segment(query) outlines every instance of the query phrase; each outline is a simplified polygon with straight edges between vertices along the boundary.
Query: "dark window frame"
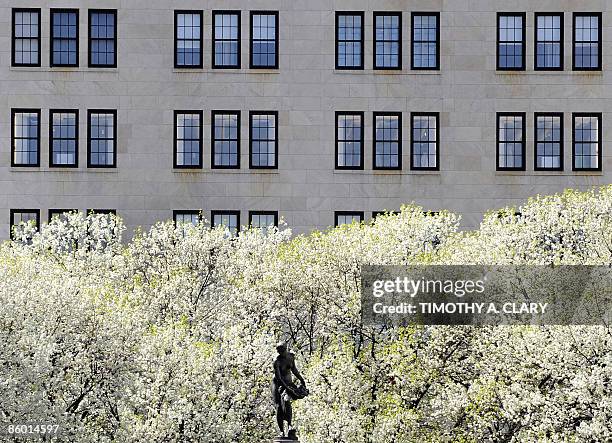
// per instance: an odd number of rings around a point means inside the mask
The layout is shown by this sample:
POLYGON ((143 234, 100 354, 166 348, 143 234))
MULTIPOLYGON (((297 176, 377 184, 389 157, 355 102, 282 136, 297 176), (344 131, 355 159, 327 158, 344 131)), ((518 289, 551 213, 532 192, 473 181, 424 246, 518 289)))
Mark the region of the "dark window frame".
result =
POLYGON ((572 71, 602 71, 603 69, 602 57, 603 45, 603 16, 602 12, 574 12, 572 19, 572 71), (598 17, 598 67, 576 67, 576 58, 575 54, 576 50, 576 32, 577 34, 576 21, 577 17, 598 17))
POLYGON ((527 37, 526 32, 526 12, 498 12, 496 20, 496 70, 501 71, 526 71, 526 41, 527 37), (501 29, 500 23, 502 17, 516 17, 518 16, 522 17, 522 67, 501 67, 500 62, 500 47, 501 39, 500 41, 501 29))
POLYGON ((411 70, 421 70, 440 71, 440 26, 441 28, 440 19, 440 12, 432 11, 417 11, 411 13, 411 34, 410 38, 411 46, 411 70), (436 32, 436 67, 419 67, 415 66, 415 57, 414 44, 416 43, 414 39, 414 35, 415 25, 414 27, 415 17, 420 16, 435 16, 437 21, 436 32))
POLYGON ((338 220, 339 216, 352 216, 352 217, 356 216, 360 217, 360 223, 364 222, 365 220, 365 216, 364 211, 334 211, 334 226, 337 227, 342 226, 338 224, 338 220))
POLYGON ((41 8, 12 8, 11 53, 11 67, 41 67, 41 53, 42 49, 41 45, 42 23, 41 24, 42 17, 41 8), (15 59, 16 51, 16 24, 15 22, 16 14, 25 12, 30 13, 34 12, 38 14, 38 34, 37 38, 38 44, 38 58, 37 63, 16 63, 15 59))
POLYGON ((279 147, 279 115, 278 111, 250 111, 249 114, 249 169, 278 169, 279 147), (253 166, 253 138, 252 134, 253 128, 253 116, 257 115, 275 115, 275 158, 273 166, 253 166))
POLYGON ((118 48, 118 14, 117 9, 88 9, 88 68, 117 68, 118 48), (97 13, 104 14, 110 14, 114 16, 114 34, 113 39, 114 43, 113 62, 112 64, 93 64, 92 59, 93 40, 92 35, 92 16, 97 13))
POLYGON ((204 31, 204 15, 203 10, 174 10, 174 69, 203 69, 203 63, 204 31), (200 17, 200 40, 199 38, 200 46, 200 63, 196 65, 178 65, 178 16, 182 14, 199 15, 200 17))
POLYGON ((15 214, 22 213, 36 213, 36 230, 40 232, 40 209, 10 209, 10 214, 9 229, 10 239, 14 241, 13 232, 13 226, 15 226, 15 214))
POLYGON ((527 118, 525 112, 496 112, 496 171, 526 171, 526 165, 527 161, 526 156, 526 149, 527 141, 526 137, 527 131, 527 118), (522 166, 518 167, 501 167, 499 162, 500 132, 500 117, 510 117, 508 116, 517 117, 521 117, 523 122, 522 127, 522 166))
POLYGON ((564 12, 535 12, 534 19, 534 71, 564 71, 564 59, 565 53, 564 49, 565 45, 564 26, 564 12), (560 17, 560 34, 559 38, 560 48, 560 67, 539 67, 538 64, 538 19, 541 17, 548 17, 547 16, 560 17))
POLYGON ((373 131, 372 140, 373 170, 402 170, 403 145, 403 130, 402 132, 403 119, 402 112, 373 112, 373 118, 372 125, 373 131), (376 143, 377 145, 377 130, 376 123, 377 117, 387 117, 398 117, 398 166, 394 167, 377 166, 376 143))
POLYGON ((204 141, 203 137, 204 129, 203 110, 175 110, 173 114, 173 168, 178 169, 203 169, 203 147, 204 141), (199 115, 200 122, 199 135, 199 161, 197 165, 178 165, 178 130, 177 119, 180 114, 194 114, 199 115))
POLYGON ((88 109, 87 112, 87 168, 117 168, 117 154, 118 150, 117 141, 117 129, 118 125, 117 118, 117 109, 88 109), (92 140, 91 135, 91 118, 93 114, 113 114, 113 163, 110 165, 95 165, 91 163, 91 144, 92 140))
POLYGON ((80 20, 79 9, 71 8, 50 8, 50 44, 49 48, 50 58, 50 67, 79 67, 79 62, 80 25, 79 18, 80 20), (73 39, 54 38, 54 13, 63 13, 76 14, 76 37, 73 39), (66 63, 67 64, 59 63, 54 63, 54 52, 53 45, 55 39, 62 40, 75 40, 76 44, 76 60, 74 64, 66 63))
POLYGON ((210 220, 211 228, 215 228, 216 226, 214 220, 216 215, 235 215, 237 219, 237 232, 238 234, 241 230, 240 217, 240 210, 211 210, 211 218, 210 220))
POLYGON ((211 169, 241 169, 241 110, 211 110, 211 117, 211 169), (215 143, 217 140, 215 137, 216 124, 215 126, 215 117, 218 115, 233 115, 237 116, 237 165, 217 165, 215 162, 215 143))
POLYGON ((603 120, 603 112, 577 112, 572 114, 572 171, 581 172, 590 172, 588 171, 597 172, 602 171, 602 165, 603 155, 602 157, 603 130, 602 126, 603 120), (598 167, 594 168, 577 168, 576 165, 576 131, 575 118, 577 117, 596 117, 598 120, 598 156, 597 154, 598 162, 598 167))
POLYGON ((364 11, 336 11, 335 16, 335 70, 364 70, 365 48, 365 15, 364 11), (338 50, 340 41, 339 38, 339 30, 340 32, 339 22, 340 16, 359 16, 361 19, 361 36, 360 43, 361 47, 360 56, 360 65, 356 66, 339 66, 339 52, 338 50))
POLYGON ((267 215, 265 216, 272 215, 274 218, 274 226, 278 228, 278 224, 279 216, 278 211, 260 211, 262 210, 252 211, 250 210, 248 213, 248 222, 249 220, 248 226, 252 228, 252 222, 253 216, 258 215, 267 215))
POLYGON ((31 108, 11 108, 11 119, 10 123, 11 127, 11 167, 40 167, 41 161, 41 113, 41 109, 31 108), (37 136, 37 162, 35 163, 19 164, 15 162, 15 115, 21 113, 34 113, 38 115, 37 136))
POLYGON ((335 114, 335 170, 364 170, 365 144, 365 112, 361 111, 336 111, 335 114), (338 137, 338 125, 340 116, 348 116, 346 115, 353 116, 357 116, 357 115, 361 117, 361 136, 360 165, 356 166, 340 166, 338 161, 339 157, 339 145, 340 141, 338 137))
POLYGON ((48 209, 48 222, 46 223, 50 223, 55 215, 60 215, 68 213, 78 212, 78 210, 76 209, 59 209, 52 208, 48 209))
MULTIPOLYGON (((373 39, 372 37, 373 44, 373 70, 390 71, 399 71, 403 69, 403 32, 402 11, 373 11, 373 39), (386 16, 398 17, 398 59, 398 66, 386 67, 377 65, 377 45, 378 41, 376 37, 376 21, 378 17, 384 17, 386 16)), ((392 40, 382 40, 382 42, 392 42, 392 40)))
POLYGON ((78 168, 79 158, 79 109, 50 109, 49 112, 49 167, 70 168, 78 168), (68 113, 75 114, 75 162, 71 164, 55 164, 53 160, 53 118, 54 114, 61 114, 63 113, 68 113))
MULTIPOLYGON (((241 24, 241 10, 212 10, 212 15, 212 69, 241 69, 241 58, 242 35, 241 24), (238 33, 236 41, 237 41, 237 61, 236 65, 216 65, 216 53, 215 44, 217 40, 215 36, 216 22, 217 15, 237 15, 238 18, 237 23, 237 27, 238 33)), ((226 41, 222 39, 221 41, 226 41)))
POLYGON ((87 209, 86 212, 86 216, 93 214, 96 215, 112 215, 117 216, 117 210, 115 209, 87 209))
POLYGON ((440 171, 440 112, 412 112, 410 115, 410 169, 414 171, 440 171), (418 167, 414 165, 414 142, 415 144, 414 135, 414 117, 436 117, 436 167, 424 167, 420 166, 418 167))
POLYGON ((564 113, 554 112, 536 112, 534 115, 534 134, 533 138, 534 154, 534 171, 563 171, 564 167, 564 113), (554 168, 538 167, 538 154, 537 150, 539 141, 538 138, 538 117, 558 117, 560 121, 560 142, 559 140, 560 151, 559 155, 560 157, 559 167, 554 168))
POLYGON ((203 221, 203 212, 200 208, 200 210, 187 210, 181 209, 183 210, 173 210, 173 221, 175 226, 177 226, 177 216, 180 215, 192 215, 196 214, 199 223, 203 221))
POLYGON ((250 10, 249 33, 249 65, 250 69, 279 69, 279 28, 280 24, 279 17, 279 11, 267 10, 250 10), (253 29, 253 17, 256 15, 271 15, 275 17, 275 64, 270 66, 266 65, 255 65, 254 61, 253 42, 254 44, 253 29))

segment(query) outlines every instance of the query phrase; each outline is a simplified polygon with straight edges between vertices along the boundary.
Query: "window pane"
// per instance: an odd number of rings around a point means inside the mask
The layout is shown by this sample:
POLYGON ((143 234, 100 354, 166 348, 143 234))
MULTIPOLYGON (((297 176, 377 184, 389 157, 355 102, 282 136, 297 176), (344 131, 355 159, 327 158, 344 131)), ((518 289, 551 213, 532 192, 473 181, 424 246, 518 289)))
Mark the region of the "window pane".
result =
POLYGON ((562 22, 561 17, 557 15, 553 16, 537 16, 536 66, 538 68, 560 68, 562 65, 562 51, 561 30, 562 22))
POLYGON ((337 34, 338 36, 336 52, 336 63, 339 68, 362 68, 362 56, 363 52, 362 37, 362 19, 361 15, 343 14, 339 14, 337 24, 337 34))
POLYGON ((540 115, 536 117, 536 166, 540 169, 559 169, 561 166, 562 137, 561 126, 562 117, 555 115, 550 116, 540 115))
POLYGON ((401 142, 400 139, 400 117, 397 115, 375 115, 375 122, 376 129, 375 134, 375 166, 378 168, 399 168, 401 142))
POLYGON ((337 117, 337 150, 338 154, 337 163, 337 167, 342 168, 355 168, 361 167, 362 161, 363 135, 362 126, 363 122, 361 114, 339 114, 337 117))
POLYGON ((51 135, 52 137, 51 144, 52 151, 51 166, 63 165, 70 166, 76 165, 77 153, 77 112, 56 112, 52 111, 52 128, 51 135))
POLYGON ((251 167, 276 167, 276 146, 277 142, 276 137, 276 127, 277 123, 275 114, 251 114, 251 167))
POLYGON ((52 65, 63 65, 76 66, 78 55, 78 42, 77 38, 78 30, 78 13, 75 11, 69 11, 67 12, 54 12, 51 14, 52 30, 52 65))
POLYGON ((438 68, 438 44, 437 40, 438 30, 438 17, 435 15, 419 15, 413 15, 413 33, 412 62, 413 68, 424 68, 431 69, 438 68))
POLYGON ((176 113, 176 166, 186 166, 199 167, 201 163, 200 153, 202 140, 201 139, 201 115, 198 113, 176 113))
POLYGON ((114 166, 115 140, 114 142, 115 132, 115 117, 113 113, 96 112, 89 115, 89 153, 90 157, 89 162, 91 166, 114 166))
POLYGON ((18 65, 40 65, 40 15, 39 11, 31 10, 14 12, 13 31, 15 37, 13 43, 14 49, 13 60, 13 64, 18 65))
POLYGON ((222 226, 226 226, 232 236, 236 235, 239 230, 239 218, 237 213, 233 212, 217 212, 213 214, 212 221, 213 227, 222 226))
POLYGON ((13 119, 13 163, 16 165, 28 165, 37 166, 39 159, 39 114, 36 112, 15 112, 13 119))
POLYGON ((500 115, 498 118, 498 136, 499 144, 498 149, 499 153, 498 162, 498 167, 502 169, 524 168, 524 162, 523 154, 524 146, 523 132, 524 128, 524 117, 521 115, 500 115))
POLYGON ((252 30, 251 53, 252 67, 275 67, 277 64, 277 42, 277 15, 273 14, 253 14, 252 19, 252 30))
POLYGON ((178 13, 176 16, 176 63, 177 66, 186 67, 196 67, 201 66, 202 62, 201 31, 201 14, 197 13, 178 13))
POLYGON ((575 69, 600 69, 599 62, 601 47, 599 36, 600 30, 600 16, 575 16, 574 31, 575 40, 574 47, 574 65, 575 69))
POLYGON ((213 67, 225 67, 238 68, 240 63, 239 58, 240 31, 239 26, 239 15, 236 13, 214 13, 213 45, 214 51, 214 60, 213 67))
POLYGON ((412 115, 412 164, 413 168, 422 168, 433 169, 437 168, 437 148, 438 144, 437 135, 437 115, 412 115))
POLYGON ((213 113, 213 166, 220 167, 238 167, 239 127, 239 112, 233 113, 213 113))
POLYGON ((522 15, 514 16, 499 16, 498 27, 498 67, 501 69, 520 69, 524 68, 523 60, 524 52, 524 37, 523 29, 524 23, 522 15))
POLYGON ((375 18, 375 68, 397 68, 401 66, 401 42, 400 38, 401 32, 401 23, 399 15, 377 15, 375 18))
POLYGON ((589 115, 591 116, 574 116, 574 169, 597 169, 600 167, 599 162, 599 155, 600 143, 599 136, 600 127, 599 129, 600 121, 599 116, 589 115))
POLYGON ((340 226, 342 225, 355 223, 359 223, 363 221, 363 215, 360 213, 336 213, 335 217, 336 221, 336 226, 340 226))
POLYGON ((90 64, 93 66, 114 66, 115 62, 115 35, 116 17, 114 12, 92 12, 90 15, 90 64))

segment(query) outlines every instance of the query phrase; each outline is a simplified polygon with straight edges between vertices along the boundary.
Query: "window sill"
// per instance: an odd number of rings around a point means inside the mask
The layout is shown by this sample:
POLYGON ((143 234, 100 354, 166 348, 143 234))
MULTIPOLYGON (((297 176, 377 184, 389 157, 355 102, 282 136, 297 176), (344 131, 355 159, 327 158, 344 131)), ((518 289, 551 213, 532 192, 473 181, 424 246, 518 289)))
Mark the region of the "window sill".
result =
POLYGON ((495 176, 516 176, 527 177, 550 176, 574 177, 577 176, 602 176, 604 175, 603 171, 539 171, 532 170, 528 171, 495 171, 495 176))
POLYGON ((354 69, 349 70, 339 69, 334 69, 332 73, 336 74, 359 75, 397 75, 408 76, 413 75, 417 76, 422 75, 441 75, 442 71, 437 69, 425 70, 421 70, 403 69, 399 70, 383 69, 354 69))
POLYGON ((103 68, 91 68, 83 66, 75 67, 54 67, 44 66, 42 67, 10 67, 9 70, 19 72, 72 72, 79 73, 84 72, 103 73, 101 72, 110 73, 115 73, 119 72, 119 69, 115 67, 103 68))
POLYGON ((251 69, 245 68, 219 68, 215 69, 209 68, 173 68, 172 71, 173 73, 182 74, 202 74, 221 73, 244 74, 260 74, 258 75, 267 74, 276 75, 280 74, 280 69, 273 69, 255 68, 251 69))
POLYGON ((237 169, 209 168, 201 169, 173 168, 172 171, 174 173, 193 173, 216 174, 270 174, 275 175, 281 172, 277 169, 253 169, 247 168, 237 169))

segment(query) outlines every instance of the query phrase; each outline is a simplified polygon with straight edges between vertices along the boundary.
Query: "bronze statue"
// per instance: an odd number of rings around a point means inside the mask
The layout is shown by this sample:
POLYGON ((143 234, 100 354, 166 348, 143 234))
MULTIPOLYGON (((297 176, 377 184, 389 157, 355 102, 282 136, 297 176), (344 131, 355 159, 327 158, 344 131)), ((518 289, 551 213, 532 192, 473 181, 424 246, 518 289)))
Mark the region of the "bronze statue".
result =
POLYGON ((297 440, 296 429, 292 427, 292 412, 291 401, 301 399, 307 396, 309 393, 306 387, 305 381, 299 372, 295 364, 295 355, 289 352, 286 343, 280 342, 276 348, 278 355, 273 365, 274 369, 274 375, 271 386, 272 390, 272 396, 276 409, 276 413, 277 423, 281 433, 277 439, 285 439, 285 434, 284 423, 286 420, 288 427, 288 432, 286 438, 290 440, 297 440), (298 387, 293 381, 292 373, 301 383, 298 387))

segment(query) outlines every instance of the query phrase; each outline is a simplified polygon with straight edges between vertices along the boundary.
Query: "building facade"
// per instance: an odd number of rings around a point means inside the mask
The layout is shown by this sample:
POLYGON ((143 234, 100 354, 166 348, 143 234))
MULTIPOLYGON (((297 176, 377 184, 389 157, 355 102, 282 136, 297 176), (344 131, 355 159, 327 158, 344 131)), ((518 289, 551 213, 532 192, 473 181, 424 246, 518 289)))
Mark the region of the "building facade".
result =
POLYGON ((0 190, 0 238, 9 238, 10 224, 34 218, 40 223, 65 210, 117 211, 130 229, 169 219, 192 221, 198 212, 215 223, 267 225, 282 219, 297 232, 305 232, 399 208, 413 201, 432 211, 449 209, 462 214, 464 227, 476 227, 485 210, 521 202, 531 196, 612 183, 612 75, 611 1, 393 0, 181 0, 1 0, 0 7, 0 190))

